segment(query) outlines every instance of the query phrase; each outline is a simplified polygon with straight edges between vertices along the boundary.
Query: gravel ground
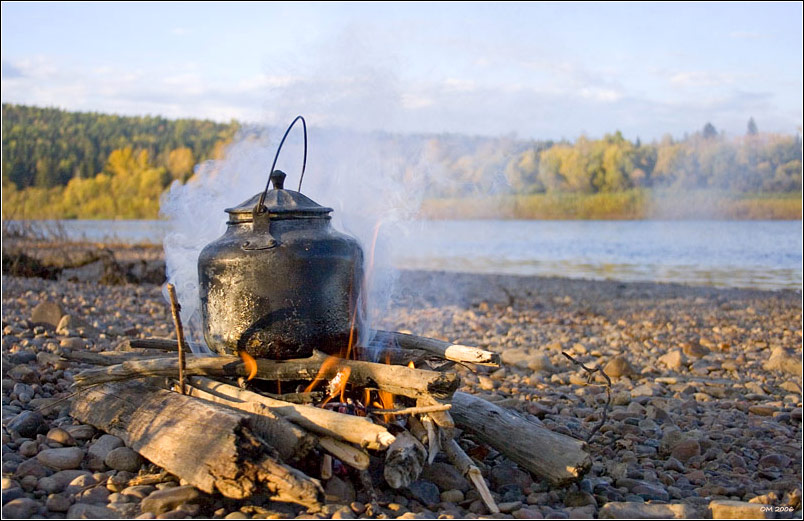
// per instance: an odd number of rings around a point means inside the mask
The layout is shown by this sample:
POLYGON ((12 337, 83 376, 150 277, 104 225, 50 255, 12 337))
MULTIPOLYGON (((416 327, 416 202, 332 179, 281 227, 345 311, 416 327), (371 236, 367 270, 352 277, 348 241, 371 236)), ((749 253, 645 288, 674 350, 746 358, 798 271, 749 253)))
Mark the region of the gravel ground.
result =
MULTIPOLYGON (((670 285, 417 272, 403 272, 390 314, 379 326, 485 347, 502 353, 503 369, 459 370, 465 390, 538 418, 552 430, 584 439, 601 418, 607 394, 601 376, 591 380, 560 353, 565 351, 588 366, 603 365, 612 382, 612 412, 588 446, 594 465, 582 482, 557 490, 523 471, 494 450, 464 435, 460 443, 478 462, 502 510, 499 518, 683 517, 801 517, 802 463, 802 310, 800 293, 698 288, 670 285)), ((307 512, 262 498, 240 503, 205 495, 167 475, 155 484, 127 486, 131 477, 160 471, 124 446, 122 441, 69 418, 67 402, 57 402, 41 414, 35 411, 68 393, 73 375, 84 367, 55 357, 64 350, 111 350, 121 335, 170 337, 172 320, 158 285, 112 285, 3 277, 2 496, 4 517, 255 518, 311 517, 307 512), (46 319, 56 322, 53 326, 33 325, 46 319)), ((381 512, 366 511, 366 494, 341 475, 324 484, 331 502, 317 517, 457 518, 490 517, 477 494, 446 460, 437 460, 408 491, 381 488, 381 512)))

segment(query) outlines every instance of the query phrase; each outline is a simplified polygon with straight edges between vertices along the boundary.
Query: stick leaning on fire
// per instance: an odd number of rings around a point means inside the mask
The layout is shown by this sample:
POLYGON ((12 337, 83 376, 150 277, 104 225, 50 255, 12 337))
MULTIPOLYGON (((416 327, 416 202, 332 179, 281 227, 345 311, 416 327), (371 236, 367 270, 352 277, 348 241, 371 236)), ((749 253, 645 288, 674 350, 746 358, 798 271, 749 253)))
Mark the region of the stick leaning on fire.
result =
MULTIPOLYGON (((312 358, 290 360, 242 359, 233 356, 149 358, 154 349, 178 351, 183 338, 178 339, 128 340, 128 348, 147 354, 140 360, 133 352, 84 358, 80 361, 107 366, 76 373, 74 386, 89 390, 74 397, 72 411, 74 418, 116 435, 144 457, 207 493, 217 492, 239 500, 265 489, 277 499, 314 507, 324 501, 320 483, 291 466, 317 449, 364 473, 369 466, 369 451, 386 451, 383 475, 393 489, 409 486, 442 447, 447 457, 473 484, 491 513, 499 511, 478 467, 454 439, 456 424, 525 468, 556 485, 565 485, 580 478, 592 464, 582 441, 553 432, 528 419, 475 396, 456 391, 460 383, 456 373, 425 370, 412 367, 333 358, 317 351, 312 358), (367 407, 365 418, 281 399, 284 395, 269 397, 212 379, 247 377, 272 381, 335 380, 346 372, 351 385, 416 400, 416 406, 394 409, 367 407), (164 389, 130 380, 157 377, 175 378, 183 375, 185 397, 179 391, 181 378, 164 389), (380 420, 408 414, 407 428, 380 420), (178 411, 165 426, 162 410, 178 411), (170 438, 184 432, 181 444, 170 438), (509 443, 513 431, 519 443, 509 443), (247 466, 234 464, 249 459, 247 466), (210 422, 205 418, 226 418, 210 422)), ((377 331, 374 337, 393 342, 401 348, 395 358, 421 360, 421 353, 460 363, 499 365, 499 355, 485 350, 402 333, 377 331)), ((342 392, 344 384, 329 399, 342 392)))

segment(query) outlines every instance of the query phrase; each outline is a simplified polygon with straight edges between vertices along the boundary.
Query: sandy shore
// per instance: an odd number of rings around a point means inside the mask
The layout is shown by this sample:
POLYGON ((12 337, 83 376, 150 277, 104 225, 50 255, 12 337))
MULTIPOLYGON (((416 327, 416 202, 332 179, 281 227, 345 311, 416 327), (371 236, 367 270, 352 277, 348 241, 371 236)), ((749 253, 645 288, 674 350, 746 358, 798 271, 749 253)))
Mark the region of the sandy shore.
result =
MULTIPOLYGON (((403 272, 389 313, 379 326, 485 347, 503 353, 503 369, 460 370, 464 389, 539 418, 551 429, 583 439, 600 418, 606 393, 596 380, 592 383, 560 353, 564 350, 589 366, 602 364, 613 380, 613 411, 589 446, 594 463, 584 480, 565 489, 556 489, 520 470, 494 449, 473 451, 506 518, 659 517, 710 517, 728 507, 745 517, 761 517, 769 505, 778 517, 801 517, 802 447, 802 310, 800 293, 698 288, 675 285, 417 272, 403 272)), ((68 391, 73 375, 83 367, 47 355, 75 349, 110 350, 123 335, 171 337, 171 316, 158 285, 107 285, 4 276, 3 281, 3 516, 73 517, 78 515, 155 516, 154 510, 143 511, 142 499, 160 489, 178 488, 175 481, 118 491, 113 484, 141 470, 158 471, 142 460, 126 471, 103 454, 109 438, 69 418, 66 402, 43 416, 29 412, 68 391), (49 299, 87 328, 64 326, 60 330, 32 325, 33 308, 49 299), (50 459, 52 448, 75 447, 75 460, 58 472, 50 459)), ((488 513, 474 490, 441 461, 439 471, 425 471, 418 487, 400 491, 381 488, 383 515, 396 518, 485 517, 488 513)), ((304 512, 263 499, 243 503, 195 496, 162 517, 296 517, 304 512)), ((364 516, 365 493, 338 476, 325 486, 340 498, 322 514, 340 519, 364 516)), ((470 436, 463 436, 465 448, 476 446, 470 436)))

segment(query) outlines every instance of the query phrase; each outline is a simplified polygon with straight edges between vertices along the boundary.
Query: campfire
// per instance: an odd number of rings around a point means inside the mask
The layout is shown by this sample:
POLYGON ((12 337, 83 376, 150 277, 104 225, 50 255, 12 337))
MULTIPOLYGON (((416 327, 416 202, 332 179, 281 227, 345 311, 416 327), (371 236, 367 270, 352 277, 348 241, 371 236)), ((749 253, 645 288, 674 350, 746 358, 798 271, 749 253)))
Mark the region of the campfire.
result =
MULTIPOLYGON (((274 169, 283 142, 297 120, 304 124, 306 165, 306 122, 299 116, 286 131, 270 171, 273 186, 228 211, 227 233, 205 247, 198 257, 199 293, 206 344, 220 356, 192 356, 187 350, 175 287, 168 285, 177 339, 128 339, 114 354, 83 354, 84 361, 107 366, 74 375, 75 386, 83 390, 73 401, 72 416, 119 437, 147 459, 203 491, 239 500, 263 493, 275 500, 297 503, 314 510, 326 501, 321 484, 337 473, 361 484, 377 513, 376 476, 393 489, 407 488, 441 452, 474 486, 489 512, 500 512, 479 465, 457 443, 464 431, 551 483, 562 485, 578 479, 591 466, 582 441, 549 431, 536 421, 459 391, 460 379, 454 365, 500 367, 500 356, 492 351, 409 334, 369 329, 364 320, 368 278, 363 273, 363 250, 355 239, 331 229, 329 208, 321 206, 299 192, 284 189, 285 174, 274 169), (177 352, 178 356, 152 355, 157 350, 177 352)), ((368 275, 373 271, 378 224, 368 253, 368 275)))
POLYGON ((84 391, 74 398, 71 412, 75 418, 119 437, 150 461, 205 492, 241 500, 260 493, 316 510, 326 502, 320 481, 330 479, 336 470, 353 478, 377 504, 376 486, 370 476, 380 474, 391 489, 404 488, 414 481, 440 451, 476 488, 490 512, 499 512, 478 465, 457 443, 463 430, 554 485, 565 485, 580 478, 591 464, 581 441, 553 432, 516 413, 457 390, 460 381, 453 364, 499 366, 499 355, 485 350, 403 333, 376 331, 373 346, 354 346, 356 358, 381 348, 383 363, 317 353, 304 359, 274 360, 232 356, 200 357, 187 354, 183 369, 178 356, 153 355, 158 350, 182 353, 178 341, 166 339, 128 339, 113 353, 81 353, 84 361, 107 366, 75 374, 75 386, 84 391))

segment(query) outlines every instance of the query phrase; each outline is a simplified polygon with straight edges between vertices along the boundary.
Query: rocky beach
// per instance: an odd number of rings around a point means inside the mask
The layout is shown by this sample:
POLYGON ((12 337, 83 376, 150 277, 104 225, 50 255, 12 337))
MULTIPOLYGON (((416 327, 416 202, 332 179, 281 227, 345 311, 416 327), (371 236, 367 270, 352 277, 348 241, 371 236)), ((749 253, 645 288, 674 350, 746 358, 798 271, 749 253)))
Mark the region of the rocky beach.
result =
POLYGON ((2 294, 2 490, 3 516, 10 518, 360 518, 506 518, 529 519, 598 518, 802 518, 802 309, 800 292, 690 287, 679 285, 410 271, 402 271, 390 311, 378 327, 478 346, 502 354, 502 368, 455 366, 463 381, 460 389, 537 419, 551 430, 585 440, 602 419, 607 401, 606 381, 600 373, 589 375, 562 352, 591 368, 600 366, 611 379, 611 410, 587 446, 594 464, 580 482, 558 489, 517 467, 503 455, 464 432, 459 442, 483 473, 502 512, 491 516, 471 484, 445 459, 437 458, 409 488, 394 490, 378 484, 380 512, 367 508, 368 498, 357 480, 341 473, 323 483, 329 503, 318 513, 261 497, 239 502, 199 492, 141 457, 117 438, 70 418, 68 400, 74 375, 88 366, 63 356, 74 351, 114 351, 124 338, 175 337, 170 310, 161 293, 158 251, 130 249, 46 272, 50 279, 11 276, 5 258, 2 294))

